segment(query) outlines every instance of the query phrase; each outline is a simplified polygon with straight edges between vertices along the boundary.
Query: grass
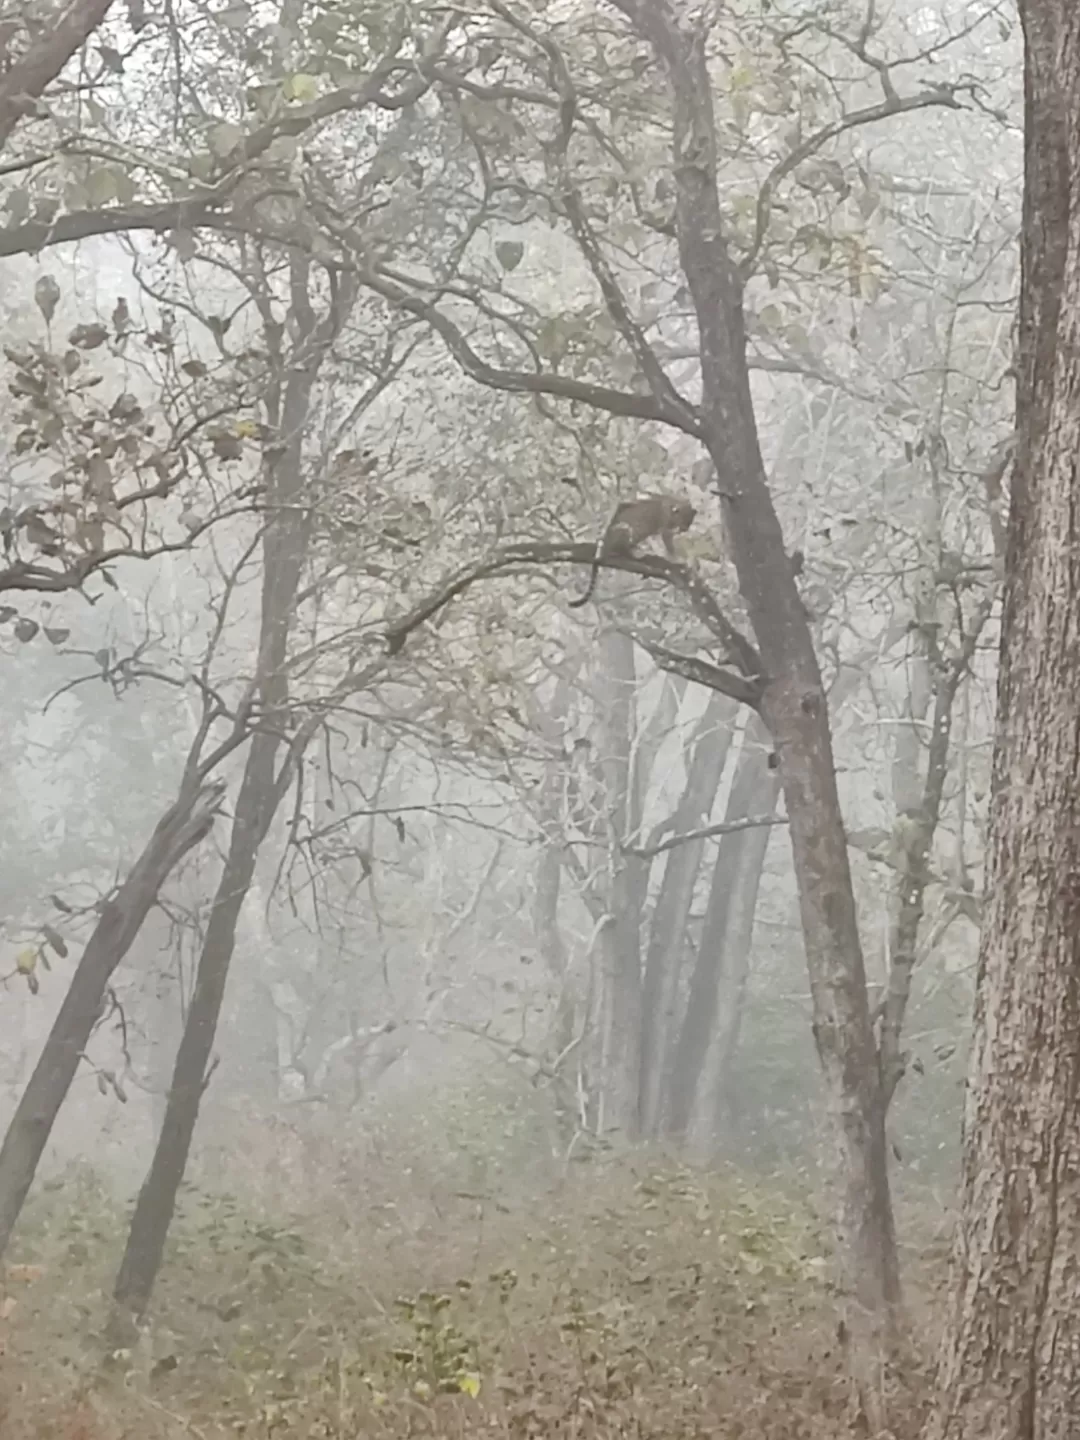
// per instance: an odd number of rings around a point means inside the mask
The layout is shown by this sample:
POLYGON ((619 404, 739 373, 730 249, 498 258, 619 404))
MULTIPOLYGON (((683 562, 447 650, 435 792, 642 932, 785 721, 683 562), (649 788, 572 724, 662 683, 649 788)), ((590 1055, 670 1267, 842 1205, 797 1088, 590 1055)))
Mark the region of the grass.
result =
MULTIPOLYGON (((825 1242, 809 1211, 788 1193, 732 1173, 705 1176, 653 1159, 592 1164, 545 1192, 509 1205, 460 1193, 434 1207, 423 1225, 401 1221, 392 1207, 356 1208, 349 1223, 283 1222, 229 1197, 187 1189, 155 1299, 153 1323, 131 1352, 104 1354, 105 1294, 123 1243, 126 1215, 84 1171, 43 1194, 27 1214, 0 1303, 0 1435, 9 1440, 155 1440, 293 1437, 539 1437, 798 1440, 849 1434, 845 1354, 838 1340, 825 1242)), ((904 1377, 892 1376, 897 1435, 917 1433, 927 1384, 916 1362, 904 1377)))

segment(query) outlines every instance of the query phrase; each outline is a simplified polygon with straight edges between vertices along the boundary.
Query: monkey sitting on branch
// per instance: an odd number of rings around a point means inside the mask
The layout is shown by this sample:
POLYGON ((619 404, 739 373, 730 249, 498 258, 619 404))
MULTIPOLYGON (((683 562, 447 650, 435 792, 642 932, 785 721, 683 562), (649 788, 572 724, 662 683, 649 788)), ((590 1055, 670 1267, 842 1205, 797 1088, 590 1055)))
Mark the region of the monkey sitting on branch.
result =
POLYGON ((695 508, 687 499, 668 495, 653 495, 618 504, 598 541, 586 590, 580 597, 569 602, 571 608, 583 607, 592 597, 596 587, 600 565, 604 559, 630 558, 641 544, 654 537, 660 537, 669 556, 675 556, 674 534, 690 529, 696 514, 695 508))

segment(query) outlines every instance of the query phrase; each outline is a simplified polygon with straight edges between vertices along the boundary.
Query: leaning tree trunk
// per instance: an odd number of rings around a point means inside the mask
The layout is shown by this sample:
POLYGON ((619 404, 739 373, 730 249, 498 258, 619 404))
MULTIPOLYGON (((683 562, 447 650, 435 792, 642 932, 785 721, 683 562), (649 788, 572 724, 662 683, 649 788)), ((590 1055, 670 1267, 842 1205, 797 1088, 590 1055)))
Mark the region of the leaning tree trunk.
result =
POLYGON ((1019 353, 1018 436, 1010 515, 991 830, 965 1135, 961 1214, 954 1262, 952 1314, 944 1344, 938 1411, 931 1432, 938 1440, 1066 1440, 1080 1428, 1080 865, 1080 509, 1077 502, 1080 447, 1080 9, 1073 0, 1021 0, 1025 40, 1026 131, 1019 353))
POLYGON ((163 1121, 149 1171, 138 1198, 114 1292, 117 1307, 113 1335, 120 1343, 128 1339, 127 1319, 144 1315, 158 1274, 179 1186, 184 1174, 203 1092, 234 947, 238 918, 252 882, 257 856, 282 793, 275 776, 275 758, 281 745, 278 735, 260 731, 253 739, 237 801, 229 849, 209 919, 186 1023, 178 1050, 163 1121))
POLYGON ((114 1290, 113 1336, 122 1342, 128 1338, 131 1320, 144 1316, 157 1277, 195 1129, 235 945, 237 923, 254 874, 258 852, 284 794, 311 719, 296 732, 284 755, 289 695, 287 662, 292 619, 307 553, 310 522, 303 501, 302 447, 313 387, 323 361, 351 309, 354 289, 342 286, 324 319, 317 321, 306 300, 310 280, 307 262, 298 257, 292 263, 292 290, 299 299, 293 313, 306 326, 284 380, 267 394, 268 414, 283 443, 268 449, 266 463, 268 510, 272 517, 263 536, 264 565, 258 654, 254 682, 266 723, 252 739, 238 793, 228 853, 211 912, 185 1027, 177 1055, 164 1119, 149 1171, 138 1198, 114 1290))
POLYGON ((130 948, 168 877, 185 855, 208 834, 224 794, 223 785, 184 786, 179 797, 159 821, 144 850, 113 898, 107 901, 79 961, 62 1004, 0 1148, 0 1257, 4 1253, 60 1108, 68 1092, 99 1015, 108 982, 130 948))
POLYGON ((5 65, 0 82, 0 148, 4 147, 21 120, 37 111, 40 98, 75 54, 103 23, 115 0, 73 0, 70 4, 60 5, 52 24, 42 24, 17 60, 5 65))
POLYGON ((837 1150, 838 1226, 845 1293, 852 1299, 853 1359, 864 1404, 873 1406, 877 1392, 874 1369, 881 1344, 889 1341, 900 1290, 894 1221, 888 1174, 884 1099, 869 1006, 846 837, 837 786, 827 699, 809 625, 768 483, 760 448, 748 370, 743 301, 745 278, 728 245, 721 201, 715 120, 703 17, 696 6, 685 9, 669 0, 613 0, 648 40, 668 71, 672 97, 676 238, 698 326, 701 375, 700 434, 715 468, 730 552, 765 670, 760 713, 773 740, 787 811, 812 1002, 813 1028, 837 1150))

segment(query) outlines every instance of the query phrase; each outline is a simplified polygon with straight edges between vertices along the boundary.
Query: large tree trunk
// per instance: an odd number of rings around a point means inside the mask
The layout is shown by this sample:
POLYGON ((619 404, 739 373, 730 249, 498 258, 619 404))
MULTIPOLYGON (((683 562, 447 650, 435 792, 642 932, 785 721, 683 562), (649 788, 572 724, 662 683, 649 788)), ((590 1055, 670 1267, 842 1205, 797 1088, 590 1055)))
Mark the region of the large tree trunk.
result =
POLYGON ((63 1100, 66 1096, 99 1015, 107 984, 136 938, 165 881, 185 854, 201 841, 209 831, 224 794, 222 785, 186 786, 172 807, 163 815, 143 851, 114 897, 107 901, 79 961, 62 1004, 0 1148, 0 1256, 4 1252, 63 1100))
POLYGON ((1080 512, 1077 502, 1080 447, 1080 9, 1073 0, 1021 0, 1026 46, 1026 121, 1017 449, 1012 485, 990 846, 965 1133, 961 1214, 954 1263, 954 1305, 944 1344, 938 1413, 931 1433, 940 1440, 1067 1440, 1080 1426, 1080 968, 1080 512))

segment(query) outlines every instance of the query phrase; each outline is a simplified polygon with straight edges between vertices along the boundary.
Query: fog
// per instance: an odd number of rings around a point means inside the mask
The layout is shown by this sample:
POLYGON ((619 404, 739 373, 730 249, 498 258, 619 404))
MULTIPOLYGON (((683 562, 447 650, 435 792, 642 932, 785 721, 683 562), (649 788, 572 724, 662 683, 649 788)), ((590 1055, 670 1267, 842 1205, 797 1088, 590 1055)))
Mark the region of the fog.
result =
MULTIPOLYGON (((983 880, 1004 546, 1000 455, 1012 432, 1012 340, 1021 180, 1019 39, 996 6, 736 4, 715 17, 702 53, 712 99, 723 254, 685 178, 700 161, 679 86, 626 5, 156 4, 100 6, 3 147, 5 361, 0 622, 4 865, 0 869, 0 1236, 9 1270, 0 1297, 4 1435, 836 1434, 849 1402, 833 1310, 851 1288, 852 1114, 872 1091, 885 1140, 869 1167, 892 1209, 913 1330, 937 1312, 955 1193, 983 880), (694 525, 623 552, 605 538, 615 505, 655 493, 690 499, 694 525), (708 309, 710 272, 741 298, 708 309), (572 607, 597 559, 595 597, 572 607)), ((12 54, 45 42, 26 17, 11 12, 12 54)))

